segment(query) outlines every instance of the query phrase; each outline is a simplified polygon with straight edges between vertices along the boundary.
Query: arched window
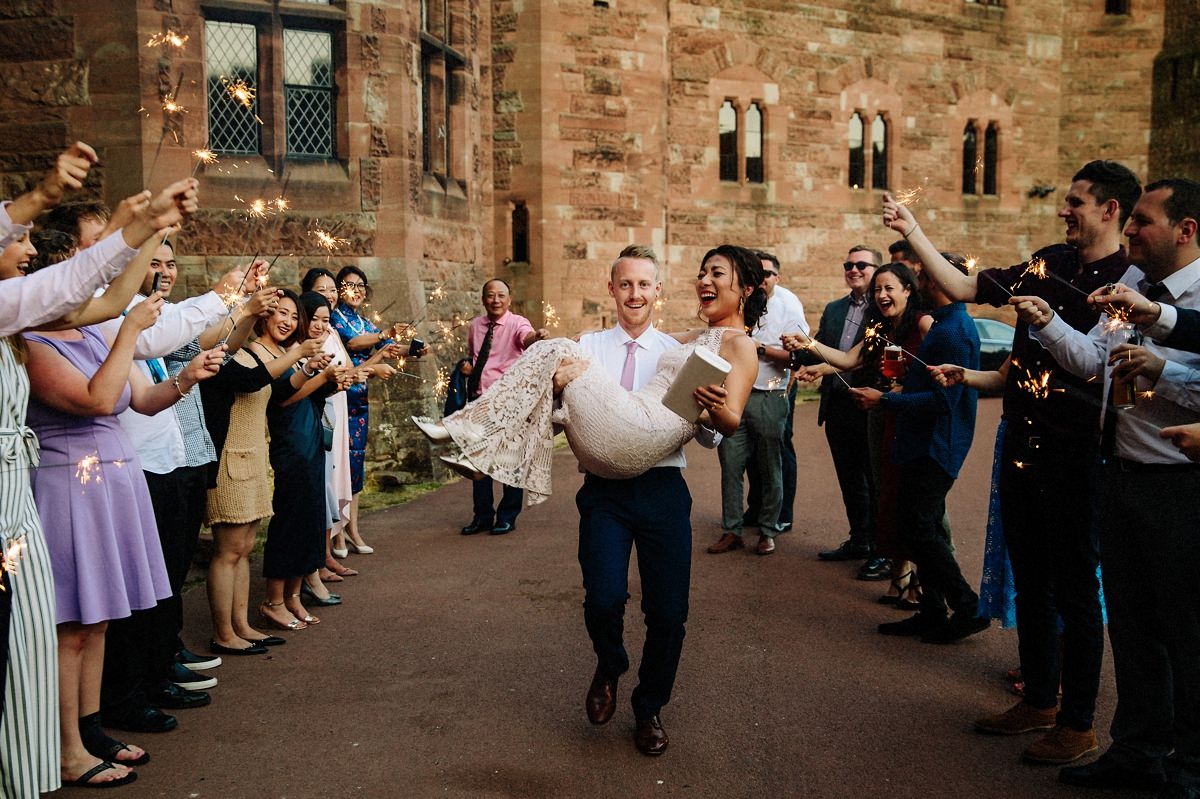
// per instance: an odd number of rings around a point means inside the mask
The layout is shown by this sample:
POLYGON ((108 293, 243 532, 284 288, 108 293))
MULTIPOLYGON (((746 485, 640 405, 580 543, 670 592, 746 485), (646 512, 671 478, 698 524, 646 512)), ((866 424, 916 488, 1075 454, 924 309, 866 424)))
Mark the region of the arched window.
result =
POLYGON ((872 189, 888 189, 887 122, 881 114, 876 116, 872 124, 872 189))
POLYGON ((746 181, 750 183, 764 183, 763 142, 763 114, 757 102, 752 102, 747 109, 745 116, 745 171, 746 181))
POLYGON ((984 136, 983 179, 983 195, 997 195, 998 179, 997 175, 998 157, 998 124, 993 121, 988 123, 984 136))
POLYGON ((529 263, 529 212, 525 203, 517 200, 514 204, 511 216, 512 246, 512 261, 529 263))
POLYGON ((963 133, 962 194, 967 195, 974 195, 978 193, 977 184, 978 160, 978 134, 975 120, 969 120, 965 127, 963 133))
POLYGON ((719 111, 719 178, 723 181, 738 181, 737 130, 737 112, 730 100, 725 100, 719 111))
POLYGON ((855 112, 850 119, 848 127, 849 149, 849 173, 848 182, 851 188, 863 188, 866 180, 865 165, 864 136, 864 124, 863 119, 859 113, 855 112))

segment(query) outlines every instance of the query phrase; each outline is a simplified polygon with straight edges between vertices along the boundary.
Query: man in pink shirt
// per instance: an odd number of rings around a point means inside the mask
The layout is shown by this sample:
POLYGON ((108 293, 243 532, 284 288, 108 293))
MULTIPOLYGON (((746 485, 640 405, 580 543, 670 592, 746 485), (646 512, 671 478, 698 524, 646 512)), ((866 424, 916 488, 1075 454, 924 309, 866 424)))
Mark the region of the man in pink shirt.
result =
MULTIPOLYGON (((472 319, 468 331, 468 356, 470 363, 467 385, 468 400, 474 400, 503 374, 528 346, 549 335, 545 328, 535 329, 527 318, 510 312, 511 294, 508 283, 495 277, 484 284, 481 294, 485 314, 472 319)), ((473 484, 473 521, 461 530, 462 535, 471 535, 487 529, 495 536, 512 532, 523 501, 523 492, 520 488, 504 485, 499 507, 494 509, 493 480, 486 475, 473 484)))

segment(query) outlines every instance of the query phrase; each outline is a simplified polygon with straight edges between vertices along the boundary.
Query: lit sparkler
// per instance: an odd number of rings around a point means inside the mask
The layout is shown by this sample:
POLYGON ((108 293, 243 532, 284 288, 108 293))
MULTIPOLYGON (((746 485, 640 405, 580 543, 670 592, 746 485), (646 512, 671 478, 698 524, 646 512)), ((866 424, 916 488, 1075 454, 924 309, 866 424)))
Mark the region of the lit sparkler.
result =
POLYGON ((446 297, 446 291, 442 285, 437 285, 430 293, 427 301, 430 302, 443 299, 446 297))
POLYGON ((161 105, 163 111, 172 114, 179 114, 186 113, 187 109, 179 103, 173 93, 168 93, 163 98, 161 105))
POLYGON ((1112 306, 1107 306, 1105 310, 1109 318, 1103 326, 1102 330, 1106 335, 1110 335, 1121 330, 1123 326, 1129 323, 1129 309, 1112 306))
POLYGON ((181 34, 169 29, 161 33, 152 35, 145 45, 148 47, 173 47, 181 50, 190 37, 185 34, 181 34))
POLYGON ((1022 279, 1027 276, 1031 276, 1044 280, 1047 276, 1047 266, 1045 261, 1040 258, 1033 258, 1028 263, 1026 269, 1020 274, 1022 279))
POLYGON ((1026 372, 1026 377, 1016 382, 1017 387, 1028 392, 1036 399, 1040 400, 1047 399, 1051 393, 1065 393, 1063 388, 1051 388, 1049 384, 1052 375, 1051 371, 1046 370, 1036 377, 1032 373, 1026 372))
POLYGON ((98 453, 94 452, 85 456, 76 463, 76 467, 75 476, 81 485, 87 485, 93 482, 97 483, 102 482, 102 475, 100 469, 100 459, 98 453))
POLYGON ((1138 391, 1137 390, 1136 395, 1138 399, 1152 399, 1155 395, 1155 391, 1151 389, 1146 390, 1138 391))
POLYGON ((448 370, 444 367, 440 367, 433 387, 434 394, 439 398, 443 397, 447 391, 450 383, 448 370))
POLYGON ((222 82, 228 95, 247 110, 252 110, 253 104, 256 94, 255 89, 240 78, 232 81, 222 77, 222 82))
POLYGON ((324 248, 331 254, 336 248, 350 243, 348 239, 337 237, 324 230, 318 228, 313 230, 313 234, 317 241, 318 245, 324 248))
POLYGON ((542 306, 543 317, 546 326, 552 328, 558 326, 560 320, 555 308, 550 303, 543 301, 542 306))

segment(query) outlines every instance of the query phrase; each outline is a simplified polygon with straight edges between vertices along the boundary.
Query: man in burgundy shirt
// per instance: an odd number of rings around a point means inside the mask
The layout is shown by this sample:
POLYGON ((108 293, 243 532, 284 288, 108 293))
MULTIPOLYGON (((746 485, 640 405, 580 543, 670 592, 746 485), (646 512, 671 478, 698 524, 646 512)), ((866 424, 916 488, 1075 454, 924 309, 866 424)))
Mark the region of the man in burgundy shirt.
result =
MULTIPOLYGON (((1005 427, 999 485, 1002 524, 1017 593, 1017 623, 1022 674, 1026 684, 1024 699, 1005 712, 975 720, 978 732, 1007 735, 1050 730, 1023 752, 1026 761, 1063 765, 1097 750, 1093 719, 1103 651, 1103 629, 1097 575, 1099 557, 1098 530, 1094 516, 1099 480, 1099 422, 1102 399, 1100 381, 1089 382, 1068 372, 1030 334, 1023 320, 1017 326, 1003 397, 1005 427), (1020 384, 1049 375, 1049 394, 1038 396, 1020 384), (1056 711, 1060 680, 1063 706, 1056 711)), ((1066 243, 1046 247, 1018 265, 963 276, 940 255, 908 210, 885 198, 884 222, 905 236, 924 265, 924 274, 954 299, 1005 307, 1013 294, 1038 295, 1074 328, 1087 333, 1096 323, 1097 309, 1085 301, 1089 292, 1121 278, 1129 264, 1120 233, 1142 190, 1135 174, 1113 161, 1091 161, 1074 175, 1058 215, 1064 222, 1066 243)))
MULTIPOLYGON (((535 330, 529 320, 510 311, 511 295, 508 283, 495 277, 482 286, 481 298, 485 313, 471 320, 468 331, 468 355, 470 362, 468 377, 468 400, 474 400, 503 374, 528 346, 549 335, 545 328, 535 330)), ((523 489, 504 485, 499 507, 494 507, 493 479, 485 475, 473 483, 473 521, 460 530, 464 536, 488 530, 494 535, 506 534, 513 530, 523 502, 523 489)))

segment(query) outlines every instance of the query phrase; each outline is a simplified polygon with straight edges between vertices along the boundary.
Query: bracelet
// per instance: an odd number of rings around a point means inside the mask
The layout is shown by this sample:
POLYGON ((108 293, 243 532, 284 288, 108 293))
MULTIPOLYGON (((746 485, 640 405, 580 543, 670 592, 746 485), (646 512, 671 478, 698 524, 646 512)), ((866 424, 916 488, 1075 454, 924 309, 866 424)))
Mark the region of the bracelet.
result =
POLYGON ((907 240, 911 234, 921 227, 920 226, 919 223, 914 223, 913 227, 907 232, 902 234, 903 238, 907 240))
POLYGON ((304 375, 311 378, 316 376, 317 372, 310 371, 306 363, 301 365, 301 370, 304 375))
POLYGON ((186 397, 190 391, 188 392, 183 391, 180 385, 179 375, 177 373, 172 379, 172 384, 176 390, 179 394, 180 398, 186 397))

